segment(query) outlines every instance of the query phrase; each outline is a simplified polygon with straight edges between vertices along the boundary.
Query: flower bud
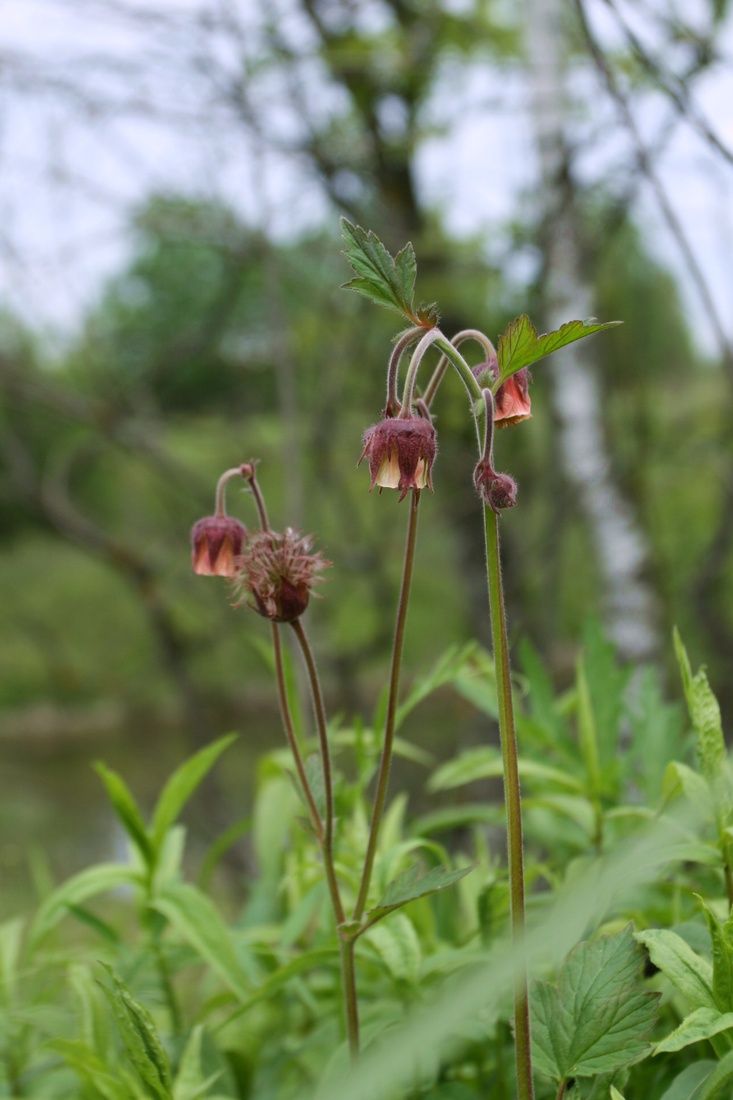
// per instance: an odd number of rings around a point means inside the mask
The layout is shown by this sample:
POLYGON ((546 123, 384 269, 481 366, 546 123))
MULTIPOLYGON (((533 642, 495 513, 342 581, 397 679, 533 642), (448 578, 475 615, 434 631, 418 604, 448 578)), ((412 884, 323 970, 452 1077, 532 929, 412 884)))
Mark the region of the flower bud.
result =
POLYGON ((234 577, 237 572, 237 560, 241 554, 243 545, 247 538, 247 530, 237 519, 223 515, 199 519, 191 530, 192 564, 193 571, 200 575, 234 577))
POLYGON ((494 471, 489 461, 482 459, 477 464, 474 470, 474 484, 479 495, 483 502, 488 505, 496 512, 516 506, 518 488, 515 480, 509 475, 494 471))
POLYGON ((365 431, 363 439, 363 451, 359 461, 366 457, 369 464, 371 482, 370 489, 377 485, 381 488, 396 488, 401 491, 400 500, 412 489, 432 488, 431 472, 437 449, 436 432, 430 420, 421 417, 411 416, 384 419, 365 431))
POLYGON ((283 534, 267 529, 250 536, 240 560, 236 583, 243 598, 251 597, 251 606, 260 614, 274 622, 291 622, 300 617, 307 608, 313 586, 320 578, 318 574, 330 564, 320 553, 313 551, 310 537, 301 535, 288 527, 283 534))

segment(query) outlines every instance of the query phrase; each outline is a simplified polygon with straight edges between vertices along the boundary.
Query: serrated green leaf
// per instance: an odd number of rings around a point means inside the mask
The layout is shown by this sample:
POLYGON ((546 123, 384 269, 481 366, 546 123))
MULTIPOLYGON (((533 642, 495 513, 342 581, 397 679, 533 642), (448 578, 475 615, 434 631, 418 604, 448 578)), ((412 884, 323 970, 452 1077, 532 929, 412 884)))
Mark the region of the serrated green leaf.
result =
POLYGON ((417 269, 415 252, 412 242, 408 242, 395 256, 395 266, 399 281, 403 300, 412 304, 414 297, 417 269))
POLYGON ((218 739, 195 754, 175 770, 165 785, 155 807, 151 825, 151 838, 154 851, 158 852, 168 830, 176 820, 186 803, 221 755, 236 739, 237 734, 229 734, 218 739))
POLYGON ((471 871, 472 867, 452 869, 437 866, 427 871, 418 863, 408 868, 389 884, 383 896, 377 905, 369 911, 370 920, 376 920, 414 900, 436 892, 456 883, 471 871))
POLYGON ((613 1071, 640 1060, 650 1052, 651 1046, 647 1037, 654 1025, 658 995, 640 989, 643 961, 643 954, 629 926, 619 933, 579 944, 570 954, 561 968, 555 984, 540 982, 534 986, 532 999, 534 1045, 539 1069, 559 1082, 572 1077, 585 1077, 613 1071))
POLYGON ((153 1020, 146 1008, 137 1002, 116 973, 111 968, 104 966, 112 985, 100 981, 101 987, 108 999, 117 1022, 121 1038, 129 1059, 142 1083, 152 1090, 153 1094, 163 1100, 171 1100, 171 1077, 169 1063, 153 1020))
POLYGON ((69 878, 48 896, 39 908, 30 930, 30 941, 34 945, 65 916, 70 908, 96 895, 125 886, 139 886, 141 882, 140 875, 132 868, 121 864, 112 863, 94 865, 69 878))
POLYGON ((728 811, 731 805, 730 785, 726 774, 727 754, 719 704, 710 687, 705 671, 701 668, 693 675, 687 653, 678 630, 674 628, 674 645, 689 713, 696 739, 698 762, 703 775, 711 785, 724 809, 728 811))
POLYGON ((497 351, 499 363, 499 376, 495 384, 495 389, 505 382, 512 374, 563 347, 598 332, 615 327, 623 322, 617 321, 601 323, 592 320, 576 320, 564 323, 559 329, 547 333, 539 334, 527 314, 522 314, 509 323, 499 339, 497 351))
POLYGON ((675 1052, 694 1043, 710 1038, 722 1032, 733 1028, 733 1012, 722 1013, 716 1009, 704 1008, 698 1008, 683 1020, 681 1024, 664 1039, 657 1043, 654 1050, 655 1055, 666 1052, 675 1052))
POLYGON ((147 864, 151 862, 153 851, 144 821, 137 804, 127 785, 121 776, 101 762, 96 762, 94 768, 104 784, 109 798, 125 830, 147 864))
POLYGON ((374 280, 361 277, 357 277, 341 285, 343 289, 352 289, 374 303, 382 305, 403 315, 403 311, 394 301, 393 293, 374 280))
POLYGON ((610 1100, 625 1100, 625 1098, 621 1092, 612 1085, 610 1087, 610 1100))
POLYGON ((375 234, 343 218, 341 224, 345 246, 344 253, 356 274, 356 278, 345 284, 345 288, 354 290, 373 301, 398 313, 414 323, 431 326, 437 322, 435 306, 414 308, 414 293, 416 273, 416 264, 413 246, 409 241, 394 258, 375 234))
POLYGON ((653 963, 690 1002, 693 1006, 717 1009, 713 988, 713 971, 710 962, 699 955, 677 934, 667 929, 650 929, 636 933, 636 940, 645 946, 653 963))
POLYGON ((181 882, 168 882, 154 900, 153 907, 165 916, 179 933, 238 998, 245 999, 250 996, 252 975, 237 952, 229 929, 211 900, 193 885, 181 882))
POLYGON ((700 896, 696 895, 706 918, 712 946, 713 972, 713 993, 718 1009, 722 1012, 733 1012, 733 917, 729 916, 722 924, 700 896))

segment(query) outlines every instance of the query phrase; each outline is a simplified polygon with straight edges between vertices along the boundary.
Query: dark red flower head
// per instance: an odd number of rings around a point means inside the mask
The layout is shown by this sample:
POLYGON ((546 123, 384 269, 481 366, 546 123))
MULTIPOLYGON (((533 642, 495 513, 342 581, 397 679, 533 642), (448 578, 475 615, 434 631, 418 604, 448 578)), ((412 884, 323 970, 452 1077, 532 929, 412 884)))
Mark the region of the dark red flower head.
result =
POLYGON ((241 554, 243 545, 247 538, 247 531, 243 524, 230 516, 215 516, 204 517, 197 521, 191 530, 192 565, 194 572, 201 575, 233 577, 237 574, 237 560, 241 554))
POLYGON ((275 622, 291 622, 300 617, 307 608, 313 585, 320 579, 319 575, 330 563, 312 549, 312 542, 309 536, 302 536, 288 527, 283 534, 267 529, 251 536, 239 561, 236 585, 243 598, 252 597, 251 606, 263 616, 275 622))
POLYGON ((363 451, 359 461, 366 457, 369 464, 371 482, 370 489, 377 485, 381 488, 396 488, 401 491, 400 500, 412 489, 432 488, 432 467, 437 451, 437 445, 435 429, 429 420, 421 417, 385 418, 365 431, 363 439, 363 451))
POLYGON ((510 475, 495 472, 490 461, 482 458, 477 464, 474 470, 474 484, 479 495, 484 503, 489 505, 495 512, 516 506, 518 488, 515 480, 510 475))

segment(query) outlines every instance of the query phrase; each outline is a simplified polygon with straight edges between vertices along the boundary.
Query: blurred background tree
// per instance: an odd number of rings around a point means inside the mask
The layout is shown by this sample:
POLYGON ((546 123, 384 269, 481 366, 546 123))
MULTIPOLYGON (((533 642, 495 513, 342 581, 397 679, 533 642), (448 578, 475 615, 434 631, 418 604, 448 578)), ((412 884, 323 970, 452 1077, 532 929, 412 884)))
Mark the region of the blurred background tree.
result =
MULTIPOLYGON (((521 506, 505 523, 507 579, 513 629, 541 647, 562 682, 589 609, 597 609, 624 656, 643 661, 666 653, 670 625, 676 621, 709 667, 724 704, 733 702, 725 673, 733 648, 733 444, 730 433, 733 362, 722 302, 729 291, 709 244, 679 213, 686 196, 673 171, 680 158, 695 167, 686 186, 728 189, 732 157, 718 120, 730 79, 728 5, 704 0, 682 8, 616 2, 337 0, 151 2, 16 0, 0 53, 6 104, 3 252, 6 307, 0 320, 1 496, 0 591, 7 627, 0 645, 1 746, 18 769, 32 739, 54 762, 72 746, 113 738, 124 757, 133 727, 199 741, 231 723, 275 730, 267 670, 252 639, 259 627, 230 610, 222 586, 192 581, 186 541, 192 520, 210 510, 218 471, 257 454, 277 521, 312 530, 336 567, 312 616, 333 697, 345 712, 370 706, 389 639, 403 515, 394 500, 366 496, 366 475, 355 469, 361 431, 379 415, 392 323, 338 288, 348 273, 339 253, 338 214, 371 226, 394 248, 412 238, 418 254, 420 297, 439 301, 446 330, 477 325, 493 335, 525 308, 541 325, 581 314, 623 318, 625 327, 535 371, 535 422, 499 437, 501 462, 520 478, 521 506)), ((437 409, 442 446, 435 493, 426 510, 407 654, 413 669, 456 640, 488 637, 463 393, 450 382, 437 409)), ((151 768, 151 788, 166 768, 162 759, 151 768)))

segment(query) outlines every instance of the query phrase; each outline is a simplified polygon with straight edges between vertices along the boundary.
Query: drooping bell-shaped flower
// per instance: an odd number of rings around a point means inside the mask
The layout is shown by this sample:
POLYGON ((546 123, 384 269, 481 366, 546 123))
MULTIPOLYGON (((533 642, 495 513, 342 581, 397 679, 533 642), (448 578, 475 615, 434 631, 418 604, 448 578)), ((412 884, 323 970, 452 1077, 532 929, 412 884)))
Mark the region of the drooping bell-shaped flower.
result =
POLYGON ((292 622, 301 616, 308 606, 313 586, 320 578, 320 573, 331 564, 318 552, 313 550, 311 537, 299 534, 290 527, 281 533, 268 529, 254 534, 249 538, 239 561, 235 584, 239 597, 239 605, 247 599, 255 611, 274 622, 292 622))
POLYGON ((405 417, 386 418, 371 427, 364 433, 362 454, 359 460, 368 459, 371 483, 370 487, 399 489, 402 500, 410 489, 432 488, 432 468, 437 452, 437 442, 435 430, 430 420, 423 417, 411 416, 405 417))
MULTIPOLYGON (((497 427, 504 428, 531 418, 531 398, 529 392, 530 375, 527 368, 522 368, 507 379, 498 389, 494 395, 494 422, 497 427)), ((473 368, 473 374, 482 386, 492 386, 499 376, 499 364, 495 354, 473 368)))
POLYGON ((237 563, 248 536, 247 529, 238 520, 226 515, 215 515, 202 518, 194 524, 191 533, 192 567, 195 573, 209 576, 234 577, 238 570, 237 563))
POLYGON ((523 368, 512 375, 500 386, 495 395, 495 408, 494 421, 497 427, 507 427, 521 422, 531 417, 531 400, 529 392, 529 383, 530 377, 527 368, 523 368))

